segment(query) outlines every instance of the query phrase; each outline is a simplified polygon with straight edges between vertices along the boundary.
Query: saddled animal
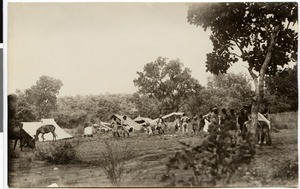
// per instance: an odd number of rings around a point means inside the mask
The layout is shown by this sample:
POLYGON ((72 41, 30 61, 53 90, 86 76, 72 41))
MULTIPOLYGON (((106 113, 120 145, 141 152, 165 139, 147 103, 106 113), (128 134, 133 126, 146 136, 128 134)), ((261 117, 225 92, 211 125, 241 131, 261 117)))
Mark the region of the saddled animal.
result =
POLYGON ((23 151, 23 147, 29 147, 34 149, 35 147, 35 141, 27 132, 23 130, 22 125, 18 125, 20 126, 16 126, 10 129, 9 130, 8 134, 9 139, 14 140, 15 140, 14 149, 14 151, 17 144, 18 140, 20 141, 20 145, 21 151, 23 151))
POLYGON ((258 141, 259 144, 263 145, 265 144, 270 146, 272 143, 270 134, 270 130, 268 124, 266 122, 260 121, 258 123, 257 133, 258 141))
POLYGON ((49 125, 44 125, 39 128, 36 130, 36 134, 34 136, 35 140, 38 141, 38 138, 39 134, 43 134, 41 136, 43 140, 44 141, 45 141, 44 134, 50 133, 51 132, 53 136, 53 141, 56 140, 57 134, 56 136, 55 130, 55 126, 48 124, 49 125))
POLYGON ((246 128, 245 133, 242 134, 250 133, 256 133, 256 136, 259 144, 263 145, 265 143, 270 146, 271 144, 270 128, 269 127, 267 123, 262 121, 258 121, 258 123, 257 128, 253 128, 252 123, 252 121, 251 120, 244 123, 244 127, 246 128))

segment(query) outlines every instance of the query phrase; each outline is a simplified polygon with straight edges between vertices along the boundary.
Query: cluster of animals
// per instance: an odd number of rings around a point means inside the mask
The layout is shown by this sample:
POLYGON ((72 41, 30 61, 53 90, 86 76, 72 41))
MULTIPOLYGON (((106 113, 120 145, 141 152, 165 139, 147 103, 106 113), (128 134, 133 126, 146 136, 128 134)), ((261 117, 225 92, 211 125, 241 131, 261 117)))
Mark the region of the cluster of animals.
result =
POLYGON ((38 141, 38 137, 41 133, 42 140, 45 141, 44 135, 47 133, 52 133, 53 137, 53 140, 56 140, 57 134, 56 136, 55 130, 55 126, 51 125, 44 125, 40 127, 36 130, 36 133, 33 138, 22 128, 22 124, 20 122, 20 124, 12 128, 9 128, 8 137, 9 139, 14 140, 15 140, 14 147, 13 149, 15 150, 18 140, 20 141, 20 145, 21 151, 23 151, 23 147, 29 147, 34 149, 35 147, 35 141, 38 141))

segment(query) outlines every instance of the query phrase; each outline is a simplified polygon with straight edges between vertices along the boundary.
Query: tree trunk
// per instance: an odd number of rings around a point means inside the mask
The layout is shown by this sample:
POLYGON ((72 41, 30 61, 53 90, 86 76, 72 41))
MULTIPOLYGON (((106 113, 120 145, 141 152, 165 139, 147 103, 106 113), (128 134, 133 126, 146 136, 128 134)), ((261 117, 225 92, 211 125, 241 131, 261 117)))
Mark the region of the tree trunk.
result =
POLYGON ((280 25, 276 25, 271 35, 270 45, 269 45, 266 57, 260 70, 259 73, 258 89, 256 92, 257 95, 252 104, 251 116, 251 120, 252 122, 251 127, 249 130, 249 131, 254 137, 256 134, 256 130, 258 122, 258 115, 260 103, 263 98, 264 94, 264 90, 265 74, 269 64, 272 57, 273 50, 277 39, 277 35, 279 31, 280 27, 280 25))

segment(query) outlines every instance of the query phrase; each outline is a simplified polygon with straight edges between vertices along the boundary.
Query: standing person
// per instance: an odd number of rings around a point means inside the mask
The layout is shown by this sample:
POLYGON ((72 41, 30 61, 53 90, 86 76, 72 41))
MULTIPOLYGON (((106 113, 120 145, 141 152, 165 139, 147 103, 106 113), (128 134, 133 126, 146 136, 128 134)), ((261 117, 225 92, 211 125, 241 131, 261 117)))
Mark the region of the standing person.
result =
POLYGON ((184 114, 183 113, 181 120, 181 125, 183 133, 189 132, 187 130, 188 124, 189 123, 187 123, 189 118, 184 114))
POLYGON ((179 130, 180 126, 180 118, 177 116, 175 116, 174 124, 175 132, 177 132, 179 130))
POLYGON ((222 108, 221 113, 220 122, 221 126, 222 124, 223 126, 228 119, 228 115, 227 112, 225 108, 222 108))
POLYGON ((163 118, 162 119, 162 115, 160 115, 157 122, 157 129, 159 134, 164 134, 164 131, 163 126, 166 127, 166 123, 165 125, 163 118))
POLYGON ((129 126, 127 122, 127 116, 123 116, 123 120, 121 120, 121 124, 123 132, 123 134, 124 138, 127 133, 128 138, 129 136, 129 126))
POLYGON ((148 121, 150 120, 146 120, 146 128, 147 134, 149 137, 152 133, 153 135, 153 133, 150 122, 148 121))
POLYGON ((230 111, 229 120, 232 126, 231 129, 233 130, 237 130, 237 115, 236 117, 235 110, 234 109, 230 109, 230 111))
POLYGON ((212 113, 210 115, 210 123, 208 127, 208 132, 211 132, 218 129, 219 127, 219 112, 217 107, 214 107, 212 113))
POLYGON ((199 126, 198 117, 196 114, 193 118, 192 123, 192 129, 194 134, 196 134, 196 133, 199 129, 198 130, 199 126))
POLYGON ((242 132, 242 138, 245 139, 245 133, 247 132, 247 128, 244 123, 247 121, 249 121, 248 111, 247 111, 245 107, 241 109, 240 114, 238 117, 238 124, 240 128, 241 134, 242 132))
POLYGON ((118 130, 118 125, 117 124, 116 117, 114 117, 110 124, 112 128, 113 137, 117 137, 115 136, 120 137, 118 130))
POLYGON ((202 133, 205 125, 205 119, 202 114, 200 114, 199 121, 199 132, 202 133))

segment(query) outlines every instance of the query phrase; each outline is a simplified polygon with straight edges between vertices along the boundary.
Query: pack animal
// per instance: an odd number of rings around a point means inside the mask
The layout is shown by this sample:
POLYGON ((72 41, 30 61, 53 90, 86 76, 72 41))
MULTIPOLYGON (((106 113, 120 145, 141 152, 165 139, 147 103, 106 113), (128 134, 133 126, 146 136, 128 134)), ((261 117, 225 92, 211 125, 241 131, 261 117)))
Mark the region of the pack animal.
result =
POLYGON ((35 148, 35 140, 27 133, 23 130, 22 126, 15 126, 9 130, 9 139, 14 140, 15 140, 14 146, 14 150, 15 150, 18 140, 20 141, 20 145, 21 151, 23 151, 23 147, 29 147, 33 149, 35 148))
POLYGON ((56 136, 55 130, 55 126, 51 125, 44 125, 42 126, 36 130, 36 134, 34 136, 35 140, 38 141, 38 138, 39 134, 43 134, 41 136, 43 140, 43 142, 45 141, 44 134, 46 134, 50 132, 52 133, 53 137, 53 141, 56 140, 57 134, 56 136))
MULTIPOLYGON (((262 145, 266 144, 267 145, 271 146, 271 139, 270 130, 268 124, 262 121, 258 121, 258 125, 256 129, 256 136, 259 144, 262 145)), ((244 125, 247 129, 247 133, 249 131, 252 125, 250 124, 252 124, 251 120, 246 122, 245 121, 244 125)))
POLYGON ((268 124, 264 122, 260 122, 259 120, 258 125, 257 131, 258 137, 257 135, 259 144, 263 145, 265 144, 271 146, 272 142, 271 141, 270 130, 268 124))

